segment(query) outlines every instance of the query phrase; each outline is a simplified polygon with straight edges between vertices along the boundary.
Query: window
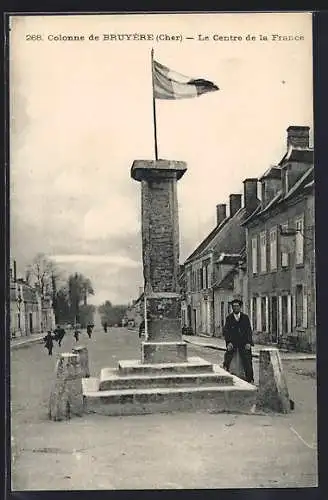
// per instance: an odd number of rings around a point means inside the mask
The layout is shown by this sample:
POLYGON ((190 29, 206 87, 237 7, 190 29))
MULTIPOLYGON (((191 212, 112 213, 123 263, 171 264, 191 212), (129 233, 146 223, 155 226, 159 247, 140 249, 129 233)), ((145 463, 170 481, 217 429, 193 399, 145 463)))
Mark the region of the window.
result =
POLYGON ((266 248, 266 232, 261 232, 260 237, 260 258, 261 272, 266 272, 267 270, 266 248))
POLYGON ((254 330, 256 331, 257 329, 257 297, 253 297, 252 300, 252 325, 254 330))
POLYGON ((257 239, 256 237, 252 239, 252 268, 253 274, 256 274, 257 272, 257 239))
POLYGON ((198 290, 204 289, 203 288, 203 271, 201 267, 199 270, 198 268, 198 290))
POLYGON ((261 297, 261 313, 262 329, 261 327, 262 332, 266 332, 267 330, 267 298, 265 297, 261 297))
MULTIPOLYGON (((288 267, 289 261, 289 256, 288 252, 284 251, 281 246, 281 266, 284 267, 288 267)), ((282 232, 283 231, 287 231, 288 229, 288 223, 285 223, 281 225, 282 232)))
POLYGON ((270 231, 270 269, 272 270, 276 270, 277 268, 277 229, 275 228, 270 231))
POLYGON ((189 293, 192 289, 192 286, 191 273, 189 270, 187 273, 187 290, 189 293))
POLYGON ((209 267, 208 263, 205 263, 203 269, 203 284, 205 289, 208 289, 210 285, 209 284, 209 267))
POLYGON ((283 295, 281 298, 281 305, 282 325, 282 334, 286 334, 289 330, 289 326, 288 309, 288 297, 287 295, 283 295))
POLYGON ((303 286, 301 285, 297 285, 296 288, 296 327, 298 327, 302 326, 303 322, 303 286))
POLYGON ((304 222, 303 218, 304 217, 300 218, 295 221, 296 237, 295 258, 296 265, 300 265, 303 264, 304 256, 304 222))

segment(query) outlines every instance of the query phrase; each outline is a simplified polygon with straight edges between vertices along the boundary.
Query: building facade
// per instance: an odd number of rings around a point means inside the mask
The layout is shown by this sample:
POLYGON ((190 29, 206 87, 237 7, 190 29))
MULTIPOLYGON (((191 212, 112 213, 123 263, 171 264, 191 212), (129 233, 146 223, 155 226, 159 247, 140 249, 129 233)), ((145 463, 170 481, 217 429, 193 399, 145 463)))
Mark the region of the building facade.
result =
POLYGON ((51 297, 42 298, 36 289, 28 284, 25 280, 16 277, 16 267, 15 262, 10 271, 10 330, 11 338, 15 338, 30 335, 34 333, 42 333, 55 328, 55 319, 51 297))
POLYGON ((201 334, 210 336, 217 335, 222 335, 222 325, 229 310, 229 304, 234 297, 242 298, 244 288, 244 277, 243 264, 245 257, 246 234, 242 222, 258 207, 259 201, 257 197, 257 179, 245 179, 244 184, 244 204, 242 208, 242 194, 231 194, 229 198, 230 216, 226 217, 226 204, 217 204, 217 224, 213 231, 206 237, 185 262, 184 267, 186 286, 184 302, 186 326, 191 328, 194 334, 201 334))
POLYGON ((247 231, 247 285, 248 307, 253 328, 255 341, 262 343, 272 343, 278 345, 294 346, 302 350, 315 351, 316 337, 316 312, 315 251, 315 231, 314 180, 313 151, 309 146, 309 127, 292 126, 287 129, 287 152, 277 165, 269 168, 260 179, 261 187, 261 205, 243 224, 247 231))

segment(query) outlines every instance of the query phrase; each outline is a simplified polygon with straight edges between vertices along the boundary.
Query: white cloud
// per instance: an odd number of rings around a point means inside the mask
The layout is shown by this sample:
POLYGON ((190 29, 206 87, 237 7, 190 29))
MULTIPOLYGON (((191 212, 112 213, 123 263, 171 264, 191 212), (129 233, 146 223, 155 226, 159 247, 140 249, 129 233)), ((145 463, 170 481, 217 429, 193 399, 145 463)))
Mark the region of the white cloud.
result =
POLYGON ((118 255, 84 255, 69 254, 65 255, 55 255, 50 257, 56 262, 59 263, 93 263, 100 264, 98 263, 110 264, 114 266, 121 267, 136 267, 140 264, 132 260, 127 257, 125 257, 118 255))

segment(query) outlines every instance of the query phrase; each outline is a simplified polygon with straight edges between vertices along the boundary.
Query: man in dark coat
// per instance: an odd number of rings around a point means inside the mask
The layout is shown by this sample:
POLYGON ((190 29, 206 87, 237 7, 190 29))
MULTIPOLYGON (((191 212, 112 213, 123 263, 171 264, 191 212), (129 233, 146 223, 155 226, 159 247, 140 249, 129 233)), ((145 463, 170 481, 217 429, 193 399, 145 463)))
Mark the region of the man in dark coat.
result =
POLYGON ((90 339, 91 337, 94 325, 90 323, 88 323, 87 326, 87 333, 89 337, 90 339))
POLYGON ((52 356, 53 344, 53 337, 51 331, 48 331, 46 336, 43 339, 45 343, 45 347, 46 349, 47 347, 49 356, 52 356))
POLYGON ((63 327, 57 326, 55 330, 54 329, 55 339, 58 343, 60 347, 61 345, 61 343, 65 335, 65 331, 63 327))
POLYGON ((223 331, 227 349, 225 353, 223 366, 228 372, 233 357, 237 350, 239 351, 245 373, 245 377, 246 381, 251 383, 254 382, 254 376, 252 362, 252 355, 251 348, 254 344, 252 338, 252 331, 249 317, 241 311, 242 302, 237 299, 232 301, 232 306, 233 312, 227 316, 223 331))

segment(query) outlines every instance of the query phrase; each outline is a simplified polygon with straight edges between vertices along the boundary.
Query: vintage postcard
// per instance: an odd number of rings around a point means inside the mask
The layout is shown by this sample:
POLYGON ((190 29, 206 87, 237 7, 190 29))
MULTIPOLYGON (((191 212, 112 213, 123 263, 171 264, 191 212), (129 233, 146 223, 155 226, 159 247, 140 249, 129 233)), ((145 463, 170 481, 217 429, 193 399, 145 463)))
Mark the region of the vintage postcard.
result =
POLYGON ((269 13, 188 13, 13 15, 8 16, 10 135, 10 280, 11 423, 11 490, 103 490, 269 488, 317 487, 316 294, 313 118, 312 13, 269 13))

